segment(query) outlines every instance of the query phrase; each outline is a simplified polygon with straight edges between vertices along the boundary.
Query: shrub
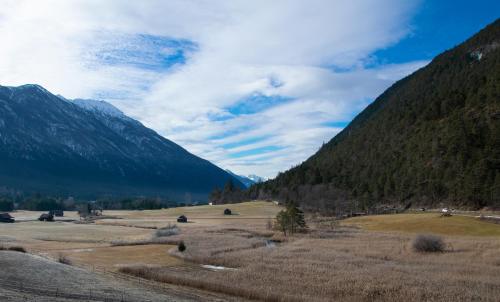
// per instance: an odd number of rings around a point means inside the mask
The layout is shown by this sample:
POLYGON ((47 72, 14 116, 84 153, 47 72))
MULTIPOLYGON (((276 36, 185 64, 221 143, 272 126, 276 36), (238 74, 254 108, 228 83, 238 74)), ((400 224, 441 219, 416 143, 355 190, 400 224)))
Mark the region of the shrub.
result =
POLYGON ((304 217, 304 213, 295 205, 289 202, 286 209, 279 212, 276 217, 276 223, 278 228, 282 231, 286 237, 287 233, 292 234, 298 231, 304 231, 307 227, 304 217))
POLYGON ((444 252, 445 248, 445 244, 442 238, 438 236, 432 235, 418 235, 413 242, 413 249, 417 252, 444 252))
POLYGON ((4 246, 0 246, 0 250, 11 251, 19 252, 24 253, 26 253, 27 252, 25 248, 20 246, 12 246, 8 247, 4 246))
POLYGON ((272 230, 273 228, 273 220, 272 222, 271 218, 268 218, 267 222, 266 223, 266 229, 268 230, 272 230))
POLYGON ((69 258, 62 254, 59 254, 58 259, 57 259, 59 263, 67 265, 72 265, 72 261, 69 258))
POLYGON ((8 248, 8 250, 13 251, 24 253, 26 253, 27 252, 25 248, 20 246, 12 246, 8 248))
POLYGON ((184 252, 186 250, 186 246, 184 242, 182 240, 178 245, 178 251, 180 252, 184 252))
POLYGON ((166 237, 176 235, 180 232, 175 224, 170 224, 165 227, 158 229, 155 233, 155 237, 166 237))

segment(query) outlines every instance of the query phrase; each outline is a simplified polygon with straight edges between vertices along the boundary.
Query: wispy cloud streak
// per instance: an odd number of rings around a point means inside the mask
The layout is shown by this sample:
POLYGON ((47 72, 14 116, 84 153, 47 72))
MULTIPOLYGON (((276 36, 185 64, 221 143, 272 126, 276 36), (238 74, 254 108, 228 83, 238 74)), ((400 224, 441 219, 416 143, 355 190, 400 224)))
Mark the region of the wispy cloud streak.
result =
POLYGON ((304 160, 342 129, 338 126, 348 121, 393 82, 427 63, 422 61, 393 65, 377 65, 372 55, 378 50, 389 47, 410 33, 409 20, 420 1, 263 1, 175 1, 92 1, 74 0, 18 1, 2 0, 0 15, 0 35, 2 39, 0 50, 0 84, 11 85, 38 83, 52 91, 70 98, 102 98, 110 101, 125 112, 196 154, 241 174, 256 174, 269 177, 304 160))

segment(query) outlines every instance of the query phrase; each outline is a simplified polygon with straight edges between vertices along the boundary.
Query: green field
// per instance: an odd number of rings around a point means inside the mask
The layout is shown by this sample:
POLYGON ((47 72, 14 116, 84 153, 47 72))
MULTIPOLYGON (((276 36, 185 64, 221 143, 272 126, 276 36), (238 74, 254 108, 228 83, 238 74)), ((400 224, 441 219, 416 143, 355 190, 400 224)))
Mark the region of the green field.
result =
POLYGON ((463 236, 500 236, 500 225, 488 222, 482 221, 474 217, 464 216, 441 217, 439 213, 415 213, 411 214, 405 214, 383 215, 355 217, 348 219, 343 222, 344 225, 352 225, 357 226, 363 229, 375 231, 390 231, 416 233, 431 233, 444 235, 463 236))

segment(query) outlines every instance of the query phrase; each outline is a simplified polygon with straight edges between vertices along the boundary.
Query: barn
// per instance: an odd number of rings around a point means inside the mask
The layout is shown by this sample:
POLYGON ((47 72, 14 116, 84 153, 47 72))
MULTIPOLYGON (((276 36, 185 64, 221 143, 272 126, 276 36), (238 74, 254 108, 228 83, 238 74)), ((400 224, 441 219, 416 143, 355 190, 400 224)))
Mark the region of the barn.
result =
POLYGON ((6 213, 0 213, 0 222, 5 223, 11 223, 15 222, 15 220, 10 214, 6 213))

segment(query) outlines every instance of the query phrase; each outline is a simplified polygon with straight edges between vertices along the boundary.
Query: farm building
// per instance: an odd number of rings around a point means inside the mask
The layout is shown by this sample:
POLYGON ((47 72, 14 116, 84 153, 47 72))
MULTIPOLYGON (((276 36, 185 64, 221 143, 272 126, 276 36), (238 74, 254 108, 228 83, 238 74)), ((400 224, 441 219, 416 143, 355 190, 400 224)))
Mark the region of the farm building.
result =
POLYGON ((10 214, 6 213, 0 213, 0 222, 5 223, 12 223, 16 221, 14 219, 10 214))
POLYGON ((54 216, 50 213, 45 213, 41 215, 38 219, 40 221, 47 221, 51 222, 54 221, 54 216))

